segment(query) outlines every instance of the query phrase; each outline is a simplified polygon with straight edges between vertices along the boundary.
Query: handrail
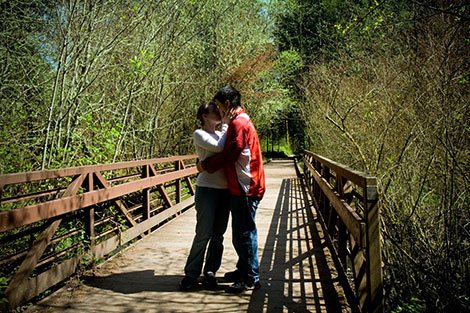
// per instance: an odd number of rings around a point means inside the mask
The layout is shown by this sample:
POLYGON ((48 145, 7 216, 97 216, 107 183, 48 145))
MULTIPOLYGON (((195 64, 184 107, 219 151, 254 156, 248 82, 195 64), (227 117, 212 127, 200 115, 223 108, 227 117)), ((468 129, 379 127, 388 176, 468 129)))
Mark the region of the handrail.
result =
POLYGON ((99 172, 115 170, 136 167, 156 164, 173 162, 193 159, 197 157, 196 155, 188 155, 184 156, 179 156, 164 158, 159 158, 144 160, 132 161, 115 163, 105 164, 101 164, 66 168, 38 171, 19 173, 6 174, 0 175, 0 186, 24 182, 31 182, 41 180, 79 175, 94 172, 99 172))
POLYGON ((329 246, 333 253, 340 261, 339 265, 343 270, 342 277, 347 278, 346 272, 352 272, 353 278, 351 284, 361 312, 384 312, 383 295, 383 280, 380 241, 379 216, 377 181, 376 177, 371 176, 347 167, 322 156, 309 151, 304 151, 304 178, 315 207, 322 222, 322 227, 327 235, 329 246))
POLYGON ((73 274, 82 262, 92 263, 138 237, 143 236, 168 220, 194 204, 194 190, 193 181, 197 172, 195 165, 196 155, 188 155, 137 161, 21 173, 0 175, 0 276, 7 277, 8 285, 5 294, 8 302, 0 305, 1 310, 13 309, 18 305, 38 295, 73 274))

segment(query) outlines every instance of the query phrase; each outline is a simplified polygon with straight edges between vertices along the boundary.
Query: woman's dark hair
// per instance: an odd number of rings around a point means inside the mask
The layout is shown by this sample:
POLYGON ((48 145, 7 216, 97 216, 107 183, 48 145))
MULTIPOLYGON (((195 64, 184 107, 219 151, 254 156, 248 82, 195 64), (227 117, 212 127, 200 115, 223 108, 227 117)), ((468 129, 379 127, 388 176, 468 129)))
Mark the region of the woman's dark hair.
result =
POLYGON ((198 109, 197 114, 197 118, 200 122, 201 127, 204 123, 203 116, 204 114, 208 114, 215 111, 218 111, 218 109, 217 105, 213 102, 209 102, 202 104, 198 109))
POLYGON ((214 101, 217 100, 223 103, 227 100, 229 100, 232 107, 236 107, 241 106, 241 94, 234 87, 230 86, 221 87, 214 97, 214 101))

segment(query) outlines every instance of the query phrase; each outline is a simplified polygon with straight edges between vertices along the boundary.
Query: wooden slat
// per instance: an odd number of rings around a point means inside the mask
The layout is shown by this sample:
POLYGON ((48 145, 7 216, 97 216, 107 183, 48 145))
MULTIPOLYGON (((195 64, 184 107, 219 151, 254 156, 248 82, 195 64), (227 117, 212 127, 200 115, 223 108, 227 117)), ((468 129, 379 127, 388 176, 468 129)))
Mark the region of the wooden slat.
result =
MULTIPOLYGON (((23 282, 16 290, 15 297, 15 302, 11 301, 0 306, 3 312, 16 307, 15 303, 21 303, 36 296, 70 276, 76 271, 77 265, 82 261, 84 254, 72 258, 54 266, 49 270, 23 282)), ((187 208, 194 204, 194 196, 193 196, 170 208, 161 213, 156 215, 135 227, 129 229, 121 234, 121 238, 115 236, 99 244, 92 248, 95 257, 101 258, 110 253, 120 246, 136 238, 141 234, 164 221, 170 217, 187 208)))
MULTIPOLYGON (((16 290, 15 298, 15 302, 22 303, 38 295, 72 275, 76 270, 77 266, 81 261, 84 255, 80 255, 72 258, 52 267, 51 269, 27 280, 16 290)), ((7 303, 3 303, 3 308, 0 304, 0 308, 1 312, 15 309, 16 305, 12 302, 7 303)))
POLYGON ((172 205, 171 200, 163 185, 161 184, 157 186, 157 189, 161 196, 163 200, 167 207, 171 207, 172 205))
MULTIPOLYGON (((153 165, 158 163, 181 164, 183 160, 195 159, 196 155, 186 156, 102 165, 15 174, 0 175, 0 193, 5 185, 72 176, 76 176, 65 191, 62 198, 0 213, 0 231, 4 231, 30 224, 38 221, 57 218, 64 214, 83 208, 90 208, 95 204, 109 200, 117 204, 132 225, 128 231, 121 234, 124 238, 114 237, 97 246, 92 246, 92 250, 98 252, 96 256, 107 254, 124 242, 130 241, 194 203, 194 196, 172 207, 170 199, 163 186, 166 182, 175 181, 197 173, 197 169, 193 167, 164 174, 158 174, 153 165), (162 199, 171 207, 137 225, 120 201, 115 198, 142 190, 148 191, 156 185, 162 199), (148 171, 145 178, 111 187, 99 171, 107 171, 138 166, 148 166, 148 171), (87 191, 77 196, 79 188, 84 185, 87 191), (98 184, 103 189, 93 190, 94 183, 98 184)), ((62 219, 56 219, 37 237, 31 249, 27 252, 24 260, 10 281, 5 294, 9 302, 1 307, 11 309, 20 303, 33 297, 72 274, 81 260, 81 256, 70 259, 31 279, 29 277, 41 258, 45 250, 50 243, 62 219)), ((85 211, 85 217, 89 235, 94 236, 94 223, 93 210, 85 211)), ((36 196, 30 195, 16 196, 11 201, 36 196)), ((42 195, 52 192, 49 190, 37 193, 42 195)), ((192 186, 188 184, 190 191, 192 186)))
POLYGON ((186 177, 184 178, 187 185, 191 194, 191 195, 195 195, 195 190, 190 177, 186 177))
POLYGON ((380 240, 380 226, 378 204, 377 178, 352 169, 309 151, 305 151, 304 161, 305 165, 306 179, 310 185, 313 192, 315 201, 324 218, 327 216, 327 203, 331 203, 349 231, 349 236, 340 226, 339 241, 339 255, 342 259, 344 265, 344 256, 348 251, 353 261, 353 271, 358 302, 362 312, 382 313, 384 309, 383 292, 383 281, 380 240), (352 201, 352 195, 355 195, 361 203, 353 202, 363 209, 360 214, 349 205, 352 201), (331 176, 327 173, 330 169, 335 172, 335 184, 334 189, 329 182, 331 176), (360 195, 352 188, 351 183, 362 189, 360 195), (349 237, 352 251, 348 250, 345 244, 349 237), (326 204, 324 196, 329 199, 326 204), (344 184, 347 179, 349 184, 344 184), (346 188, 348 195, 345 194, 346 188))
MULTIPOLYGON (((147 220, 150 216, 150 188, 146 188, 142 190, 142 205, 141 203, 143 214, 143 218, 147 220)), ((150 177, 150 170, 149 166, 144 166, 143 169, 142 178, 145 178, 150 177)))
MULTIPOLYGON (((354 288, 354 286, 349 285, 349 281, 347 275, 346 276, 345 264, 340 261, 339 255, 337 250, 331 238, 328 234, 325 221, 320 213, 319 202, 318 204, 317 200, 314 195, 312 187, 314 181, 312 177, 312 181, 308 182, 308 188, 305 188, 309 193, 311 197, 311 205, 309 200, 305 194, 306 203, 306 207, 310 207, 309 210, 314 210, 317 212, 316 216, 320 222, 322 230, 326 235, 324 237, 330 250, 332 257, 333 262, 338 270, 338 275, 341 277, 342 281, 348 282, 348 286, 343 286, 347 298, 352 309, 353 313, 359 312, 359 307, 356 303, 354 288)), ((309 175, 309 171, 305 171, 304 173, 307 179, 309 175)))
POLYGON ((22 250, 15 253, 17 254, 11 254, 8 256, 3 256, 5 257, 0 260, 0 265, 13 261, 27 254, 28 250, 24 249, 22 250))
MULTIPOLYGON (((181 201, 181 179, 176 179, 175 184, 175 189, 176 195, 175 199, 176 203, 180 203, 181 201)), ((184 165, 182 161, 176 161, 175 164, 175 170, 179 171, 180 170, 184 169, 184 165)))
POLYGON ((66 189, 67 188, 56 188, 54 189, 41 191, 24 195, 19 195, 3 199, 1 201, 2 204, 12 203, 27 200, 45 196, 56 194, 58 194, 66 189))
POLYGON ((381 256, 381 251, 379 222, 379 208, 377 204, 378 195, 377 194, 377 186, 367 186, 364 205, 366 209, 367 221, 367 263, 368 296, 369 294, 368 312, 379 313, 384 312, 383 283, 382 265, 381 256))
POLYGON ((135 238, 144 232, 148 230, 166 220, 184 209, 189 207, 194 204, 194 196, 193 196, 173 206, 154 216, 149 219, 142 222, 135 227, 129 229, 122 233, 123 240, 123 244, 135 238))
MULTIPOLYGON (((90 247, 93 248, 95 245, 95 214, 94 207, 90 207, 85 209, 84 216, 84 224, 86 234, 90 243, 90 247)), ((93 173, 89 173, 84 183, 87 192, 93 191, 94 187, 94 178, 93 173)))
POLYGON ((141 177, 141 173, 133 173, 135 174, 130 174, 122 176, 116 177, 109 179, 108 180, 109 184, 110 183, 127 179, 132 179, 139 178, 141 177))

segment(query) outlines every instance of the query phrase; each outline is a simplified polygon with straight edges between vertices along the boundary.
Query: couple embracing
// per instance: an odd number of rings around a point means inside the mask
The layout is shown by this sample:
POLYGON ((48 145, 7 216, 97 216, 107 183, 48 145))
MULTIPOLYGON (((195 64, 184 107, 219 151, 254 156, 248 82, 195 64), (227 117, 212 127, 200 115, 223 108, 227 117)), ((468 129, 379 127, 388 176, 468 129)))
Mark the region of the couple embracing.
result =
POLYGON ((265 191, 265 182, 263 161, 257 132, 251 120, 241 105, 241 95, 235 88, 228 86, 220 89, 214 97, 213 101, 202 105, 198 110, 197 117, 202 127, 194 132, 194 144, 200 161, 197 165, 199 173, 196 184, 195 205, 197 221, 195 235, 184 270, 185 276, 180 283, 180 290, 189 290, 195 288, 200 282, 207 287, 215 288, 217 284, 216 273, 220 267, 223 253, 223 239, 230 213, 232 217, 232 242, 239 258, 234 271, 225 273, 224 280, 233 283, 225 292, 241 292, 260 288, 259 273, 257 230, 255 222, 256 211, 265 191), (221 132, 216 130, 216 126, 222 122, 221 132))

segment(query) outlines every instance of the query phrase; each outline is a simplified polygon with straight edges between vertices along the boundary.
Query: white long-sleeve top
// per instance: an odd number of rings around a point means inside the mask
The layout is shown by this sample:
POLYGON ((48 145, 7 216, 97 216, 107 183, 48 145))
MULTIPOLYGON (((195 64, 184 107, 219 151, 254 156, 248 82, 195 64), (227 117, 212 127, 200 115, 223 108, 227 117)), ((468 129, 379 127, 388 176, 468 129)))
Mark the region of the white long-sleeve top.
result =
MULTIPOLYGON (((193 142, 199 159, 204 160, 222 151, 224 147, 226 139, 226 133, 228 128, 228 124, 222 124, 221 131, 218 131, 214 134, 208 132, 202 129, 195 130, 193 134, 193 142)), ((209 173, 206 171, 199 173, 197 178, 196 185, 202 187, 207 187, 219 189, 227 189, 228 187, 224 169, 220 169, 213 173, 209 173)))

